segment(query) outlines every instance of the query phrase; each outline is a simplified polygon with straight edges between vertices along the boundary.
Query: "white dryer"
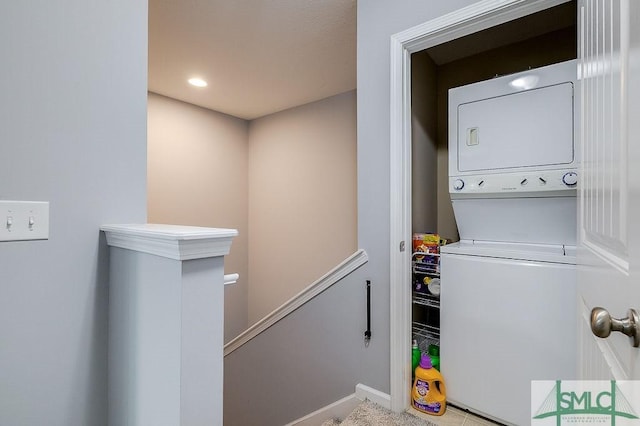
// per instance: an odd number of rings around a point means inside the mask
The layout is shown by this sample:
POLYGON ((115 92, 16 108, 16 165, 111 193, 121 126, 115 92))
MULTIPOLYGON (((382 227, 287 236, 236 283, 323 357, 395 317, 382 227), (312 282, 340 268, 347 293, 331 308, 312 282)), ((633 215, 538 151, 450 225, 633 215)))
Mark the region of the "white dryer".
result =
POLYGON ((575 271, 577 159, 575 138, 576 120, 574 109, 576 62, 571 61, 449 90, 449 188, 461 241, 441 248, 441 367, 447 384, 447 396, 450 403, 505 423, 520 425, 530 424, 530 388, 532 380, 572 379, 576 377, 576 285, 575 271))

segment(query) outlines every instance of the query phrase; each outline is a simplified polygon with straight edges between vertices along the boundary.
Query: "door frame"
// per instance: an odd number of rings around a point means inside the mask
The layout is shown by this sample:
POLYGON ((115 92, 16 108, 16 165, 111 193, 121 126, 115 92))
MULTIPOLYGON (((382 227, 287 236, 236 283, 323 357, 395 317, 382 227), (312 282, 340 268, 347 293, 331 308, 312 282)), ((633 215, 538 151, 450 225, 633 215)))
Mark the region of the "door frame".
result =
POLYGON ((560 4, 570 0, 483 0, 469 6, 392 35, 390 42, 390 141, 390 406, 393 411, 402 412, 409 407, 410 380, 411 324, 410 261, 412 243, 410 239, 412 233, 411 212, 412 203, 411 192, 411 54, 560 4))

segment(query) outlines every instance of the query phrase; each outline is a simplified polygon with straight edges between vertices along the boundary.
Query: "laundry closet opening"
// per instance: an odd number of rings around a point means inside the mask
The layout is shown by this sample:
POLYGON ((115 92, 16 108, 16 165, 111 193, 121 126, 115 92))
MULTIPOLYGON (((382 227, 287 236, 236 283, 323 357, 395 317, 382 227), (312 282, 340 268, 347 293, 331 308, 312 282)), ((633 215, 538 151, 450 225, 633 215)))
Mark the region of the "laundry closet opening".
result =
POLYGON ((412 232, 436 232, 442 237, 455 243, 459 238, 448 190, 448 90, 451 88, 577 58, 576 33, 576 2, 569 2, 492 28, 427 49, 411 55, 412 161, 412 232))
MULTIPOLYGON (((455 242, 460 239, 449 194, 448 111, 448 89, 570 60, 577 58, 577 41, 576 2, 572 1, 415 53, 411 55, 411 124, 412 134, 411 157, 412 176, 411 183, 411 229, 414 237, 425 238, 417 234, 436 234, 433 238, 455 242)), ((423 352, 431 349, 436 356, 440 338, 440 314, 439 287, 434 285, 435 292, 426 287, 439 274, 417 274, 414 267, 411 274, 412 308, 412 339, 416 340, 423 352)))

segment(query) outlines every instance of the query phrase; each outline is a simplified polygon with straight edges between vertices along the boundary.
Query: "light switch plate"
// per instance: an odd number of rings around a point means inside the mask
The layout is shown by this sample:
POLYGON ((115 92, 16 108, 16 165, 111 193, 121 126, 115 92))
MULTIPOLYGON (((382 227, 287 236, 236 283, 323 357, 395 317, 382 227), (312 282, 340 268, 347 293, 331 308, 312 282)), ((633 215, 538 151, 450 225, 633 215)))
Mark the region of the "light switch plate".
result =
POLYGON ((0 241, 41 240, 48 239, 49 235, 49 202, 31 201, 16 201, 0 200, 0 241))

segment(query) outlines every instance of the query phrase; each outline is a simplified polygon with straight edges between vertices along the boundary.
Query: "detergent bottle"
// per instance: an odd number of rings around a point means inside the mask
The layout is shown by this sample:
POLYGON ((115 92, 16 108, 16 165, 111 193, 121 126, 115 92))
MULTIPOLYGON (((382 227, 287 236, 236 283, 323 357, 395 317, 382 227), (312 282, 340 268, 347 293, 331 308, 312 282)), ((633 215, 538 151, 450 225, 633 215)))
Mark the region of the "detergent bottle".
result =
POLYGON ((431 360, 427 354, 422 354, 419 366, 415 369, 415 378, 411 394, 412 402, 412 406, 416 409, 427 414, 438 416, 444 414, 446 407, 446 390, 444 380, 440 372, 433 368, 431 360))
POLYGON ((433 368, 434 368, 439 371, 440 371, 440 363, 439 350, 439 346, 434 344, 430 344, 428 347, 428 351, 427 351, 431 360, 433 368))
POLYGON ((415 375, 415 370, 419 364, 421 357, 421 352, 418 345, 417 340, 413 340, 412 349, 412 379, 414 379, 415 375))

